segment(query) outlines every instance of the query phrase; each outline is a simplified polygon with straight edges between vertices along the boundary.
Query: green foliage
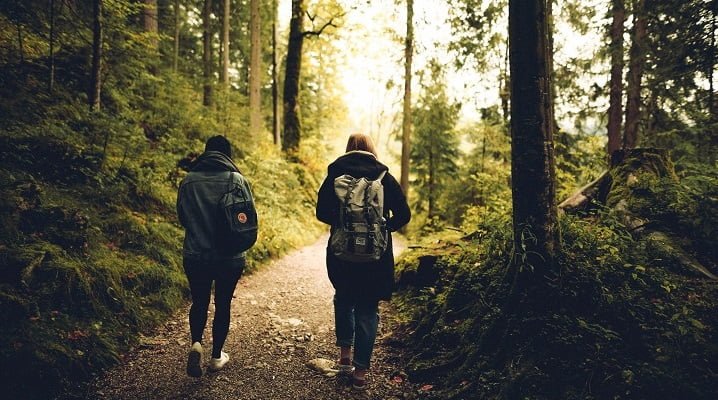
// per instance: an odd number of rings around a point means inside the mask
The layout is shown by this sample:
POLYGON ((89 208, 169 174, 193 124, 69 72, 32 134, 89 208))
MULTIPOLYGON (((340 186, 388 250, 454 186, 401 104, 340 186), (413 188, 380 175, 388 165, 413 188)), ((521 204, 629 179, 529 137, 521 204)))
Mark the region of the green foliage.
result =
MULTIPOLYGON (((537 283, 524 292, 516 291, 509 268, 515 257, 508 214, 484 212, 478 219, 469 209, 464 217, 466 236, 439 232, 403 259, 397 271, 402 290, 398 304, 411 333, 408 343, 415 355, 407 367, 413 380, 435 384, 435 398, 526 398, 549 399, 685 397, 708 400, 718 388, 712 377, 718 348, 714 345, 718 320, 712 311, 717 305, 715 284, 695 269, 699 264, 714 272, 718 264, 714 228, 718 215, 715 166, 685 163, 677 176, 666 151, 635 151, 610 173, 614 181, 606 207, 583 219, 568 215, 561 218, 562 248, 552 276, 534 277, 537 283), (637 229, 648 230, 648 234, 636 235, 637 229), (636 229, 636 220, 646 223, 636 229)), ((600 163, 598 145, 585 152, 565 153, 562 170, 569 177, 579 174, 583 164, 600 163)))
POLYGON ((511 289, 505 276, 510 258, 511 233, 506 222, 484 226, 481 232, 461 240, 447 239, 439 247, 423 248, 410 253, 401 263, 399 273, 405 289, 398 301, 412 332, 409 342, 416 354, 409 366, 410 378, 435 385, 435 398, 502 398, 507 397, 549 399, 688 397, 698 399, 710 399, 717 388, 711 373, 718 350, 714 345, 718 323, 712 311, 716 305, 716 286, 705 280, 673 271, 647 241, 634 239, 619 223, 609 217, 598 220, 583 220, 566 217, 561 220, 563 252, 559 259, 561 274, 549 283, 541 297, 529 297, 507 316, 504 308, 511 289), (503 318, 513 321, 502 340, 494 343, 496 321, 503 318), (421 259, 425 261, 422 269, 434 272, 432 280, 407 279, 416 276, 417 267, 422 268, 421 259), (430 254, 433 259, 431 267, 426 261, 430 254))
POLYGON ((455 131, 455 126, 460 105, 451 103, 446 92, 445 76, 437 60, 433 60, 430 64, 427 72, 428 76, 424 76, 421 83, 422 91, 412 112, 414 124, 414 131, 410 159, 414 178, 412 184, 415 189, 416 195, 415 208, 419 211, 425 211, 429 220, 442 214, 446 203, 447 187, 457 171, 456 159, 458 158, 458 138, 455 131))
POLYGON ((480 227, 483 220, 492 215, 509 215, 511 208, 510 175, 510 153, 509 138, 502 121, 497 117, 491 118, 492 112, 487 110, 483 121, 462 129, 461 134, 472 148, 462 155, 456 179, 452 180, 448 190, 447 200, 450 205, 446 209, 447 219, 458 226, 465 232, 471 232, 480 227))
MULTIPOLYGON (((149 332, 186 304, 189 296, 181 258, 183 233, 175 217, 176 192, 186 164, 202 151, 206 137, 224 133, 234 144, 235 161, 253 184, 260 215, 260 239, 248 255, 248 273, 259 267, 262 263, 316 238, 324 228, 314 218, 314 200, 324 165, 319 169, 325 154, 315 138, 310 148, 303 147, 300 160, 307 156, 306 164, 289 163, 265 138, 247 137, 246 97, 237 90, 217 92, 215 108, 203 107, 194 78, 165 71, 148 44, 150 39, 135 26, 140 2, 106 1, 106 51, 101 112, 89 112, 84 92, 89 68, 89 48, 91 4, 81 2, 68 9, 67 3, 57 1, 56 83, 53 92, 47 90, 47 2, 24 2, 0 7, 0 27, 10 28, 19 21, 25 31, 22 63, 14 35, 4 40, 0 61, 0 209, 0 377, 6 397, 47 398, 68 383, 83 379, 118 361, 123 353, 138 343, 138 334, 149 332)), ((182 26, 181 40, 194 40, 197 27, 188 22, 182 26)), ((186 16, 193 4, 183 3, 182 11, 186 16)), ((192 48, 183 41, 181 57, 192 48)))

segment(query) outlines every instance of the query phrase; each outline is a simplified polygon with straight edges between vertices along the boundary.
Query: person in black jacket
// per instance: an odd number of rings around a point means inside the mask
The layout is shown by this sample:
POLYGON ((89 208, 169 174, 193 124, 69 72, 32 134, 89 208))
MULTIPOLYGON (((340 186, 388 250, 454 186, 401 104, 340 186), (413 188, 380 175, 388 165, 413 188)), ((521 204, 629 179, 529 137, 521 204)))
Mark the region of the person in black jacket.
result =
POLYGON ((387 249, 377 262, 354 263, 340 260, 333 254, 328 244, 326 259, 329 278, 335 289, 334 299, 336 343, 340 348, 338 367, 342 372, 353 372, 353 386, 357 389, 364 389, 366 382, 365 374, 369 367, 378 325, 378 301, 390 299, 394 286, 394 259, 392 247, 391 233, 398 230, 409 222, 411 215, 405 196, 398 182, 388 171, 388 167, 377 160, 376 153, 371 137, 364 134, 353 134, 349 137, 345 153, 329 165, 328 173, 319 190, 316 213, 318 219, 334 228, 339 223, 340 201, 334 191, 334 180, 341 175, 348 174, 357 179, 362 177, 372 180, 378 179, 382 172, 387 171, 381 182, 384 188, 384 216, 389 233, 387 249), (350 359, 352 347, 354 348, 353 360, 350 359))
POLYGON ((244 252, 227 255, 219 251, 216 235, 219 223, 218 203, 222 195, 226 193, 231 185, 246 184, 231 158, 231 147, 229 142, 224 136, 213 136, 206 142, 205 151, 192 163, 190 171, 180 184, 177 201, 177 211, 180 222, 185 229, 185 235, 183 247, 183 264, 190 288, 192 300, 189 316, 192 345, 188 354, 187 369, 188 375, 198 377, 202 375, 201 363, 202 359, 202 336, 206 324, 212 284, 215 283, 215 314, 212 329, 212 356, 208 365, 209 371, 217 371, 223 368, 229 359, 229 355, 222 350, 229 330, 231 302, 235 288, 245 266, 244 252))

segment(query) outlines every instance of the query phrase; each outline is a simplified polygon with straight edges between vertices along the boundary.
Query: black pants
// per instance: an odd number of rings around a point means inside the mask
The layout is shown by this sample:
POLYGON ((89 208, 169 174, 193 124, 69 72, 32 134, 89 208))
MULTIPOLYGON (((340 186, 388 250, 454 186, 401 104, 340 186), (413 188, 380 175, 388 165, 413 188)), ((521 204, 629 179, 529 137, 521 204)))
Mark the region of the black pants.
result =
POLYGON ((207 319, 212 284, 214 281, 215 291, 214 295, 215 301, 215 312, 212 329, 213 348, 212 353, 212 358, 219 358, 229 330, 231 301, 238 281, 242 274, 243 268, 243 262, 239 266, 235 260, 231 266, 225 265, 219 265, 205 261, 184 259, 184 267, 191 291, 192 303, 189 314, 189 320, 192 342, 202 342, 203 334, 207 319))

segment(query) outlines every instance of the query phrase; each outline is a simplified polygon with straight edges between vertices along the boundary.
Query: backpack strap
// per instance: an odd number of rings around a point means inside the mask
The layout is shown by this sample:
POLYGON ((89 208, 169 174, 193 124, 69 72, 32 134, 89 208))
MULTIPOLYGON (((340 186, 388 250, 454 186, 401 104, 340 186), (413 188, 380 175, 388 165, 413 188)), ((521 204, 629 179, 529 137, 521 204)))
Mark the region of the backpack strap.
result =
MULTIPOLYGON (((350 204, 351 195, 356 185, 357 181, 353 176, 348 185, 346 195, 345 195, 343 207, 344 207, 344 221, 341 221, 344 225, 347 232, 351 232, 353 228, 352 225, 353 222, 350 204)), ((355 245, 354 240, 349 240, 348 247, 350 252, 355 252, 355 245)))
POLYGON ((383 170, 385 171, 382 171, 375 181, 377 181, 381 182, 385 176, 387 172, 387 170, 383 170))

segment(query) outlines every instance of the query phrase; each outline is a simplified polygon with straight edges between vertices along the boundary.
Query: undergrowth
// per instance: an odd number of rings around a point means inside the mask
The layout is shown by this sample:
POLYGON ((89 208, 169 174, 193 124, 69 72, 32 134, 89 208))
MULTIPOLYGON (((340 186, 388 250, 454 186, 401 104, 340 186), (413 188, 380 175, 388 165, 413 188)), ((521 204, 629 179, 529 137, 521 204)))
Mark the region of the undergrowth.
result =
MULTIPOLYGON (((676 266, 674 257, 656 250, 655 243, 628 231, 609 209, 587 219, 564 215, 561 220, 563 247, 558 262, 559 274, 522 299, 517 310, 509 315, 503 314, 511 288, 506 274, 512 255, 510 223, 509 219, 485 219, 476 232, 460 237, 455 233, 437 233, 404 257, 397 269, 401 290, 396 302, 409 332, 407 343, 414 356, 407 368, 411 380, 434 385, 428 393, 432 398, 481 399, 497 398, 514 399, 711 399, 718 391, 715 374, 718 369, 718 318, 714 311, 718 305, 718 285, 700 274, 676 266), (498 340, 491 332, 498 320, 509 321, 498 340)), ((714 262, 715 236, 708 236, 716 219, 714 186, 703 186, 703 181, 715 179, 715 175, 704 171, 703 178, 684 178, 679 182, 637 182, 639 192, 653 199, 650 205, 653 220, 680 236, 695 257, 714 262)))
MULTIPOLYGON (((256 140, 237 140, 246 127, 229 117, 215 124, 188 84, 178 79, 158 88, 151 103, 138 93, 114 90, 104 112, 90 113, 82 102, 64 97, 60 87, 54 99, 25 92, 23 105, 34 117, 24 114, 8 96, 0 104, 5 112, 0 137, 0 343, 0 379, 5 397, 30 399, 51 397, 69 383, 83 380, 118 362, 124 353, 138 343, 139 333, 148 333, 187 303, 189 294, 181 260, 183 232, 175 216, 176 192, 188 160, 202 151, 206 137, 224 131, 235 144, 235 161, 253 185, 260 221, 259 241, 248 253, 247 273, 257 269, 261 263, 311 241, 321 233, 323 227, 314 219, 314 199, 321 172, 311 164, 287 163, 273 146, 256 140)), ((11 87, 21 92, 33 87, 11 87)), ((139 81, 137 90, 146 90, 139 81)))

